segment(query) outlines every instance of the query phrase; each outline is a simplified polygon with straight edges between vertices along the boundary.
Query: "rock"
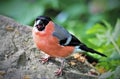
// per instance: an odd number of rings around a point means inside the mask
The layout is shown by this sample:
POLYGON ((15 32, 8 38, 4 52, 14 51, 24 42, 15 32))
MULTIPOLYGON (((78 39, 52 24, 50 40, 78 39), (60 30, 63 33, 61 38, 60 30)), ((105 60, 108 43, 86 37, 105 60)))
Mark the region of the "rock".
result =
MULTIPOLYGON (((0 71, 5 71, 4 76, 3 74, 0 78, 7 79, 81 79, 95 79, 99 78, 96 76, 85 74, 85 73, 89 72, 92 67, 84 63, 82 63, 78 61, 75 65, 71 66, 67 63, 66 68, 65 68, 63 76, 57 77, 54 74, 54 70, 57 70, 59 66, 59 63, 55 61, 51 61, 45 64, 40 63, 39 61, 41 56, 43 56, 43 54, 34 46, 32 38, 32 27, 24 25, 22 25, 14 21, 14 20, 4 16, 0 15, 0 71)), ((71 57, 70 59, 69 57, 68 61, 72 61, 71 57)))

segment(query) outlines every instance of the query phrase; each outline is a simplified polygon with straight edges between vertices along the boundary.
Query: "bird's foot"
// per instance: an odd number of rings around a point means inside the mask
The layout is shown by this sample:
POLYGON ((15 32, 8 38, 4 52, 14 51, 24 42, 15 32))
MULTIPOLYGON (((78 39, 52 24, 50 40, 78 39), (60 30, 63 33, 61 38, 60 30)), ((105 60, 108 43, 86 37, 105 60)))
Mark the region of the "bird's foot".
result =
POLYGON ((63 72, 63 70, 64 69, 60 68, 56 71, 55 72, 56 77, 57 76, 61 76, 63 72))
POLYGON ((47 62, 48 62, 48 61, 50 58, 50 56, 49 56, 45 58, 41 58, 40 60, 43 64, 47 62))

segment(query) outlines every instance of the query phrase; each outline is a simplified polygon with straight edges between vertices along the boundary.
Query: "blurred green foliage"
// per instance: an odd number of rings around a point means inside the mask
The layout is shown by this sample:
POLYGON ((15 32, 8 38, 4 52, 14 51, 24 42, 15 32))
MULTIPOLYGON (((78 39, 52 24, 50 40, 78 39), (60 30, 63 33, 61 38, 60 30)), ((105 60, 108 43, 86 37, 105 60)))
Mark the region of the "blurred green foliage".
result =
POLYGON ((101 57, 97 55, 93 55, 98 58, 103 62, 100 62, 97 66, 98 68, 102 66, 103 67, 107 70, 106 71, 110 70, 114 70, 119 64, 120 66, 120 18, 120 1, 118 0, 0 0, 0 14, 8 16, 23 24, 31 25, 32 27, 35 18, 40 15, 45 15, 49 16, 57 23, 64 26, 67 29, 73 34, 78 37, 81 41, 85 43, 90 47, 94 48, 99 51, 102 52, 108 56, 107 58, 101 57))

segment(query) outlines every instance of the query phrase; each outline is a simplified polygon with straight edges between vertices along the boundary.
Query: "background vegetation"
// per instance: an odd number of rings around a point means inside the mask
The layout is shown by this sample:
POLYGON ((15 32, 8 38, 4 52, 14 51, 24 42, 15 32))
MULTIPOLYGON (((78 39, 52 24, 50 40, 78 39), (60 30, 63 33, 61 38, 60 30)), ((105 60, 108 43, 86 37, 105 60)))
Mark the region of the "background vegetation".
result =
POLYGON ((0 14, 8 16, 15 19, 17 21, 22 24, 27 25, 33 26, 33 23, 35 18, 40 15, 46 15, 51 17, 57 24, 62 25, 67 29, 73 34, 79 38, 79 39, 90 47, 94 48, 99 51, 104 53, 104 54, 108 56, 107 58, 101 57, 97 55, 92 55, 97 58, 102 62, 99 62, 96 67, 100 73, 108 72, 109 78, 112 74, 112 72, 116 70, 120 65, 120 1, 118 0, 0 0, 0 14))

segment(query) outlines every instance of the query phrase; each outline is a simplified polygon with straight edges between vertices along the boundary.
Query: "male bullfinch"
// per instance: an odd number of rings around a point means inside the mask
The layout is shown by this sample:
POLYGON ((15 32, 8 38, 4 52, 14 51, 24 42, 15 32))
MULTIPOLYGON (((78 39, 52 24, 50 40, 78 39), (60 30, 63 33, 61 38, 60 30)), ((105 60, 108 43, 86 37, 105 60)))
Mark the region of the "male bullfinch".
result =
POLYGON ((89 52, 98 54, 105 57, 107 56, 103 54, 98 52, 93 49, 88 47, 80 41, 73 35, 71 34, 66 30, 62 27, 53 22, 51 18, 46 16, 40 16, 36 18, 34 26, 32 31, 33 39, 38 49, 42 50, 43 51, 48 55, 47 58, 43 58, 42 61, 46 62, 50 57, 55 57, 63 59, 62 63, 61 61, 61 66, 57 72, 56 71, 56 75, 60 75, 62 74, 62 70, 64 66, 64 59, 69 56, 73 53, 82 52, 82 53, 85 52, 89 52))

